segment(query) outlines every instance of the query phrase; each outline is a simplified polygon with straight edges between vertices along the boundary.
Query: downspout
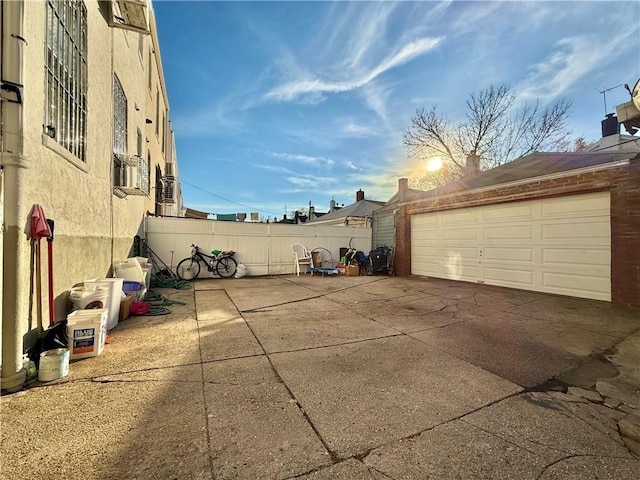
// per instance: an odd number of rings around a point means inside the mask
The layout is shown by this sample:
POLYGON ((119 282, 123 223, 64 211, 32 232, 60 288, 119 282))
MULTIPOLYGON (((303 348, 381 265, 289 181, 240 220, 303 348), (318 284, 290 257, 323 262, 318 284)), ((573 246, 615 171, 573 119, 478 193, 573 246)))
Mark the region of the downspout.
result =
POLYGON ((26 182, 26 171, 30 164, 24 155, 23 118, 23 49, 26 43, 23 36, 24 22, 24 0, 1 1, 1 16, 0 49, 2 53, 0 72, 2 85, 1 142, 0 148, 5 188, 4 195, 3 258, 2 333, 2 363, 0 384, 2 389, 11 392, 21 390, 26 376, 22 365, 23 345, 23 335, 27 330, 27 314, 29 275, 29 245, 23 232, 28 213, 28 207, 25 203, 24 189, 26 182))

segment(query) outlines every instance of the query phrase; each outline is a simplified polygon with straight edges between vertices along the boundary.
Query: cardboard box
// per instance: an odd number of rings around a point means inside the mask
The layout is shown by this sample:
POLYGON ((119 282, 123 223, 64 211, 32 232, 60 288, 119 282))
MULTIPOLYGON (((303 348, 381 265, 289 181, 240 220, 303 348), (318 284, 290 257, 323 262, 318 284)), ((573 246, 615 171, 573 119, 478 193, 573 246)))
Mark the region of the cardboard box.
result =
POLYGON ((130 315, 131 308, 132 304, 135 299, 135 295, 128 295, 120 302, 120 306, 119 323, 127 319, 130 315))
POLYGON ((346 275, 349 276, 359 276, 359 267, 354 265, 350 265, 346 267, 346 275))

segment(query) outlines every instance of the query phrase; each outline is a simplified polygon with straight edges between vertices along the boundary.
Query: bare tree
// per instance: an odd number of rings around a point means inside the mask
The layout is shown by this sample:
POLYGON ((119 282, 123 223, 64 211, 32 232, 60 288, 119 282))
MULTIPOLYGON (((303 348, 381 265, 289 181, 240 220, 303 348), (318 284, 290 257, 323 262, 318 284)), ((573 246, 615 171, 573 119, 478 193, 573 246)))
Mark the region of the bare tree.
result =
POLYGON ((444 115, 438 113, 435 106, 428 110, 420 107, 412 118, 411 125, 404 133, 403 140, 409 156, 425 159, 437 155, 441 156, 444 161, 464 172, 467 157, 473 150, 480 157, 482 170, 498 166, 535 151, 549 150, 564 144, 569 133, 566 127, 566 121, 570 113, 571 103, 563 99, 547 106, 542 106, 538 101, 516 106, 516 94, 506 85, 493 86, 472 93, 466 102, 467 110, 465 121, 453 123, 444 115))

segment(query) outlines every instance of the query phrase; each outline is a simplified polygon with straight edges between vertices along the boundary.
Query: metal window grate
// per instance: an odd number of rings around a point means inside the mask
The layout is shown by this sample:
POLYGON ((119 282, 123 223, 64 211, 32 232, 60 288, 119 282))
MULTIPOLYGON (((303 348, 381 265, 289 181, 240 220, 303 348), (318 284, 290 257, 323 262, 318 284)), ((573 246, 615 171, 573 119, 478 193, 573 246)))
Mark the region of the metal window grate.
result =
POLYGON ((122 86, 117 76, 113 75, 113 92, 114 112, 113 135, 113 152, 121 154, 127 153, 127 99, 122 86))
POLYGON ((45 133, 82 161, 86 161, 86 140, 87 82, 87 11, 83 1, 57 0, 47 0, 46 34, 46 59, 45 72, 47 85, 46 92, 45 133))

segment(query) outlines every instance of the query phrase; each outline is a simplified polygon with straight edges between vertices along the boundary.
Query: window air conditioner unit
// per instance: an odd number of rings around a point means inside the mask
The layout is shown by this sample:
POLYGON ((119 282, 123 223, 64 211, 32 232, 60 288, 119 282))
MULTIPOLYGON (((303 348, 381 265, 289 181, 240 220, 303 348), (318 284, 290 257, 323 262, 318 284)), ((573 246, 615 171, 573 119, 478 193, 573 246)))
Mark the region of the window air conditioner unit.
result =
POLYGON ((172 176, 165 176, 164 179, 163 202, 168 204, 172 204, 176 201, 174 199, 175 185, 175 178, 172 176))
POLYGON ((108 7, 109 5, 108 22, 109 26, 116 28, 121 28, 143 34, 150 34, 150 11, 151 7, 150 0, 108 0, 108 7))
POLYGON ((149 175, 147 162, 141 157, 132 155, 114 154, 114 192, 120 193, 121 192, 128 195, 149 195, 149 175))

